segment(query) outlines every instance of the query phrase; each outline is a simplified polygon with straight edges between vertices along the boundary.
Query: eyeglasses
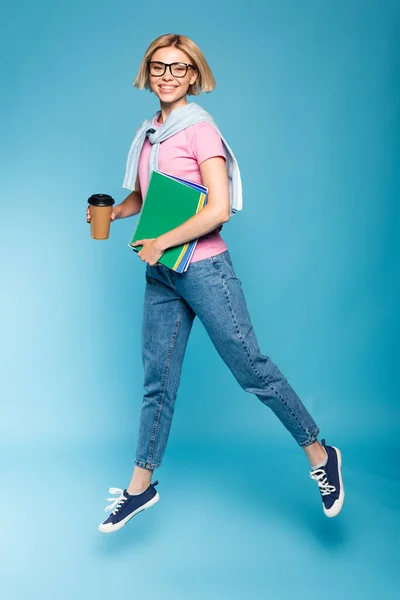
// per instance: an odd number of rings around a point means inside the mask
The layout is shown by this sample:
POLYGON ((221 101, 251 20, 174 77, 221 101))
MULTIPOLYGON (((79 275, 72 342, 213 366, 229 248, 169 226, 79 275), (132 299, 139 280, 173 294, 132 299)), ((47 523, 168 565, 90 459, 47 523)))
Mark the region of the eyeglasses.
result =
POLYGON ((189 68, 196 70, 198 69, 192 65, 185 63, 180 62, 176 62, 169 64, 164 63, 159 61, 148 61, 148 68, 151 75, 156 76, 161 76, 165 74, 167 66, 168 67, 172 76, 178 78, 185 77, 189 68))

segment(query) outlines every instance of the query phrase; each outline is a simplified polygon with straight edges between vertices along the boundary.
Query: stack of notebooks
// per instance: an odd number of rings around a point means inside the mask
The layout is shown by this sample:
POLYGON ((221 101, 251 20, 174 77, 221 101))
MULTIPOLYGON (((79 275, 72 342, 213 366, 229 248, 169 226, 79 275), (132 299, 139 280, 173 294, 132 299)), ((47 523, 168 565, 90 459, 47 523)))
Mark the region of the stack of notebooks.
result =
MULTIPOLYGON (((206 187, 192 182, 169 175, 155 169, 151 174, 148 187, 134 231, 129 242, 130 247, 135 241, 151 238, 155 238, 179 226, 200 211, 207 202, 208 191, 206 187)), ((187 243, 167 249, 160 258, 159 263, 177 272, 181 273, 187 270, 198 240, 197 239, 187 243)), ((137 253, 143 247, 139 245, 133 248, 137 253)))

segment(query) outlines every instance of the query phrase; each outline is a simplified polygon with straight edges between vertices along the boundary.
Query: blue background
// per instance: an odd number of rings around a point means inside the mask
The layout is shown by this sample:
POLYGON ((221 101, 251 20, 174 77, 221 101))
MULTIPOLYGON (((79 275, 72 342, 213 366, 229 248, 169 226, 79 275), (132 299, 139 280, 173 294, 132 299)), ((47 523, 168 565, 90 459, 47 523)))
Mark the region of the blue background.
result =
POLYGON ((399 476, 398 266, 400 57, 398 1, 273 0, 227 4, 222 0, 166 3, 98 2, 87 0, 20 2, 3 10, 1 99, 2 274, 1 425, 1 477, 3 506, 1 580, 6 600, 131 596, 178 600, 228 599, 391 598, 398 592, 399 476), (169 32, 184 33, 195 40, 206 55, 218 83, 214 93, 194 99, 212 113, 238 157, 244 183, 244 208, 222 230, 243 287, 261 349, 277 363, 307 405, 328 441, 342 447, 347 497, 342 515, 332 522, 324 517, 315 484, 308 479, 308 462, 281 424, 260 402, 240 389, 197 321, 189 342, 169 447, 159 473, 161 502, 115 535, 103 536, 97 531, 110 486, 126 487, 131 474, 142 391, 140 340, 145 265, 126 246, 136 219, 115 222, 108 242, 92 241, 85 219, 86 200, 93 192, 110 193, 120 202, 127 195, 121 187, 127 153, 137 127, 158 109, 156 97, 131 86, 145 50, 154 37, 169 32))

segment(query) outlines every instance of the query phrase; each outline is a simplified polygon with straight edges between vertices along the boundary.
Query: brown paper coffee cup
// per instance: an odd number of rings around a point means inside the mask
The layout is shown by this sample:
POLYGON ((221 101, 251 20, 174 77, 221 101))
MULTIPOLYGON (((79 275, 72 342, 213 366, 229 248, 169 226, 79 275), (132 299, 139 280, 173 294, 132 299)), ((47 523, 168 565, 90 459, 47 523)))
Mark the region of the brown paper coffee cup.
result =
POLYGON ((93 194, 88 200, 90 207, 90 212, 91 218, 90 223, 91 235, 93 239, 101 240, 108 239, 109 235, 111 220, 111 215, 113 208, 114 201, 111 196, 104 194, 93 194))

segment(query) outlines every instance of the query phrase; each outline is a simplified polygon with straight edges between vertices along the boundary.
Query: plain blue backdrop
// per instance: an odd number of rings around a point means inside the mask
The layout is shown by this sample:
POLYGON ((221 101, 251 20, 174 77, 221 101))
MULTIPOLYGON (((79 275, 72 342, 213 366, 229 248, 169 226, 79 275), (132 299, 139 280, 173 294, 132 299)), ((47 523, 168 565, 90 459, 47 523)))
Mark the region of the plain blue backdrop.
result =
POLYGON ((24 0, 3 10, 1 44, 1 249, 2 253, 1 476, 3 507, 1 585, 6 600, 128 597, 156 597, 162 600, 253 600, 393 598, 399 589, 398 558, 400 476, 398 467, 399 393, 399 249, 400 7, 398 1, 250 0, 244 3, 204 0, 200 3, 153 3, 24 0), (183 33, 196 41, 208 60, 218 84, 214 93, 193 99, 211 112, 238 157, 244 184, 244 208, 222 230, 244 290, 261 349, 278 364, 320 425, 324 437, 342 448, 347 497, 341 516, 331 522, 325 518, 303 454, 276 418, 255 398, 241 390, 196 320, 188 346, 170 441, 162 469, 158 473, 161 502, 112 537, 97 532, 110 486, 126 487, 132 470, 142 392, 140 342, 145 266, 127 246, 136 219, 114 222, 108 242, 92 241, 85 219, 86 199, 95 192, 112 194, 119 203, 127 195, 122 186, 127 153, 137 127, 159 108, 155 96, 131 86, 145 50, 154 38, 168 32, 183 33))

